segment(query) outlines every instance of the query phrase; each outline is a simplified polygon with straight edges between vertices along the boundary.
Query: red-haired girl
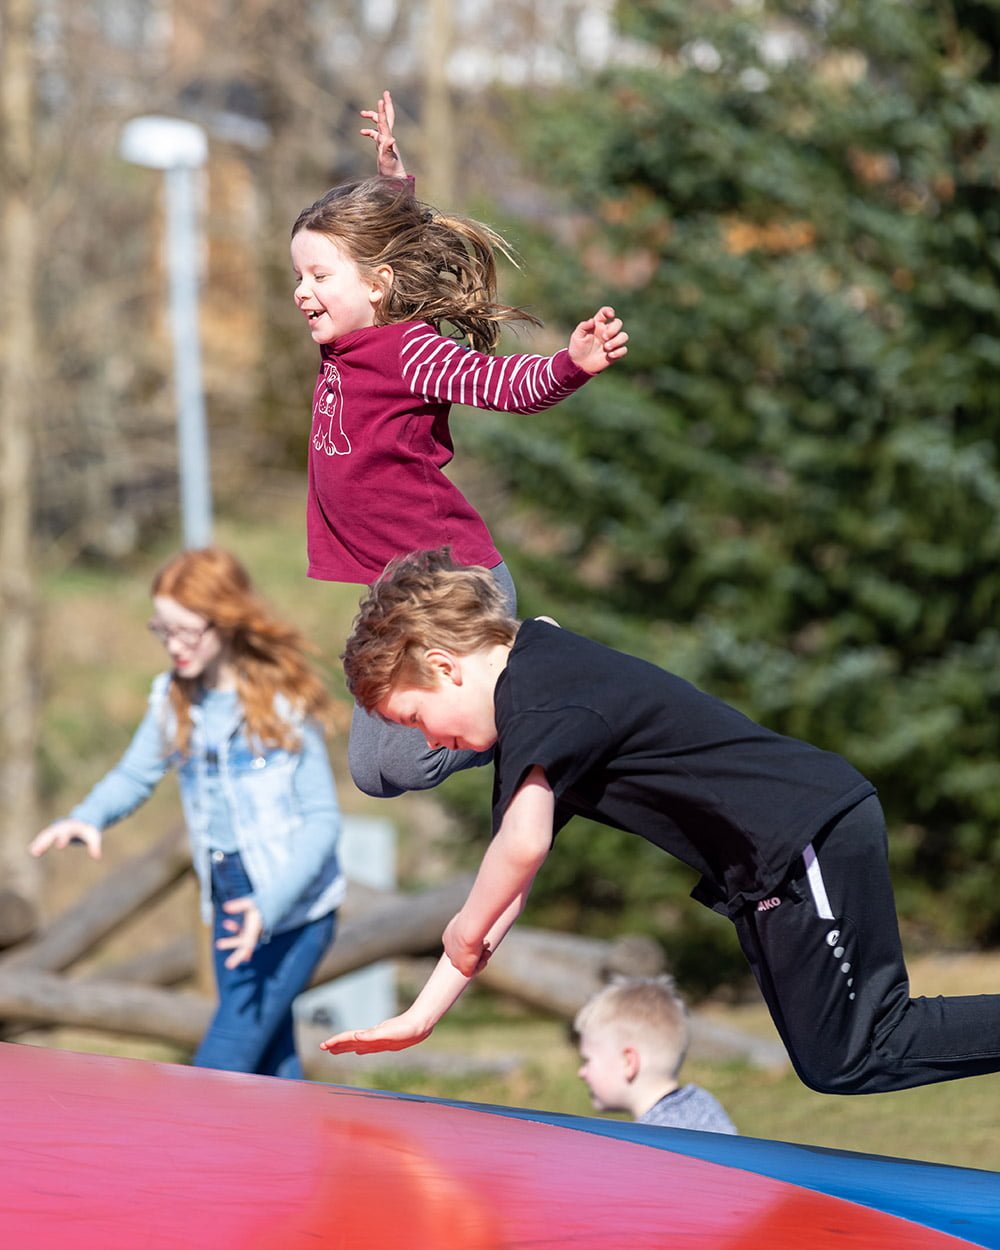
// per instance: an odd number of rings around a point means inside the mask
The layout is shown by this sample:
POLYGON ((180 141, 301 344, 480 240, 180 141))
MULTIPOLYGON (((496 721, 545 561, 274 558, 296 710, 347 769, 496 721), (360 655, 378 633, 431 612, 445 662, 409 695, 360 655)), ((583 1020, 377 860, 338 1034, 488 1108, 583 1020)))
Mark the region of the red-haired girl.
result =
POLYGON ((214 922, 219 1007, 193 1061, 200 1066, 301 1078, 303 1074, 294 1044, 292 1001, 306 987, 334 932, 336 909, 345 891, 337 857, 339 811, 322 728, 329 715, 329 698, 306 656, 306 645, 297 629, 276 617, 256 592, 244 567, 227 550, 211 547, 178 553, 155 576, 152 588, 154 612, 148 628, 167 650, 172 669, 154 679, 148 710, 123 757, 70 814, 39 833, 29 848, 34 855, 82 841, 93 858, 101 858, 102 831, 131 813, 148 798, 167 771, 176 769, 206 923, 214 922))

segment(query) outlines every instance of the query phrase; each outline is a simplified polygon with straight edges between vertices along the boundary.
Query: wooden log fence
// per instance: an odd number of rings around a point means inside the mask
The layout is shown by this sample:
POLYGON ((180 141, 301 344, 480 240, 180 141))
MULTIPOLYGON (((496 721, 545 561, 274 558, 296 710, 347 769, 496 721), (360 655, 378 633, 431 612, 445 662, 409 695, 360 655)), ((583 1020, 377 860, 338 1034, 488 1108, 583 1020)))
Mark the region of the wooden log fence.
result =
POLYGON ((39 923, 39 916, 33 903, 15 890, 4 888, 0 890, 0 950, 12 946, 25 940, 35 932, 39 923))
POLYGON ((181 828, 174 828, 146 852, 131 858, 117 870, 107 875, 77 903, 56 920, 44 933, 0 955, 0 970, 30 968, 54 972, 70 967, 135 914, 165 894, 190 867, 190 855, 186 836, 181 828))
MULTIPOLYGON (((107 937, 173 887, 191 866, 184 832, 178 828, 110 874, 38 936, 0 953, 0 1020, 7 1037, 31 1027, 71 1026, 107 1031, 194 1047, 209 1023, 215 1004, 203 994, 175 988, 194 978, 198 957, 197 938, 186 934, 153 951, 139 953, 84 976, 66 975, 107 937)), ((520 926, 513 929, 478 979, 487 988, 567 1019, 614 973, 651 975, 663 970, 662 951, 652 940, 631 936, 612 942, 520 926)), ((336 940, 319 965, 312 984, 322 984, 382 960, 438 955, 442 930, 466 897, 472 878, 464 874, 434 888, 411 894, 387 893, 351 883, 336 940)), ((766 1066, 785 1061, 782 1049, 694 1018, 693 1036, 766 1066)))

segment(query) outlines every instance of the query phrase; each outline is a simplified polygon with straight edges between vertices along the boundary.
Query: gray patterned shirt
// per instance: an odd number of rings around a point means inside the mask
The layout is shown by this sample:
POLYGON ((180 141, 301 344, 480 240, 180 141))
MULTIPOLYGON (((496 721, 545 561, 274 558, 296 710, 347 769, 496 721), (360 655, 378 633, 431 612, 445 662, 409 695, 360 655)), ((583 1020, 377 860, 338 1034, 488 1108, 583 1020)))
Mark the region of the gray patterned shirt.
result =
POLYGON ((736 1135, 737 1130, 718 1100, 707 1090, 689 1083, 664 1096, 647 1111, 636 1119, 638 1123, 736 1135))

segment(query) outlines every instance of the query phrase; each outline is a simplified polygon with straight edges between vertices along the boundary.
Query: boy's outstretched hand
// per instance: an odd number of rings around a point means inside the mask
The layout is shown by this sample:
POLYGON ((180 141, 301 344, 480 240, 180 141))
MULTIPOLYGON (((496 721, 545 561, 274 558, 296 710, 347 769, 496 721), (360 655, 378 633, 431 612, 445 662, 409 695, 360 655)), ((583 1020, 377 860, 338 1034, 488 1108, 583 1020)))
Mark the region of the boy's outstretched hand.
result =
POLYGON ((342 1032, 332 1036, 320 1044, 320 1048, 332 1054, 354 1053, 361 1054, 402 1050, 420 1043, 429 1036, 433 1028, 416 1022, 408 1011, 389 1019, 376 1026, 367 1029, 342 1032))
POLYGON ((568 347, 570 358, 577 367, 591 374, 596 374, 610 367, 613 363, 627 354, 628 334, 624 331, 621 319, 616 316, 613 308, 605 305, 592 317, 578 325, 571 336, 568 347))
POLYGON ((472 981, 457 972, 446 955, 442 955, 430 976, 414 1002, 406 1011, 371 1028, 345 1031, 332 1036, 321 1044, 321 1048, 331 1054, 348 1053, 362 1054, 401 1050, 418 1044, 428 1037, 436 1024, 472 981))
POLYGON ((384 90, 375 110, 361 110, 361 116, 374 123, 373 127, 361 129, 360 134, 365 137, 370 138, 375 142, 377 154, 377 171, 380 176, 402 178, 406 177, 406 171, 393 134, 395 117, 393 104, 390 91, 384 90))

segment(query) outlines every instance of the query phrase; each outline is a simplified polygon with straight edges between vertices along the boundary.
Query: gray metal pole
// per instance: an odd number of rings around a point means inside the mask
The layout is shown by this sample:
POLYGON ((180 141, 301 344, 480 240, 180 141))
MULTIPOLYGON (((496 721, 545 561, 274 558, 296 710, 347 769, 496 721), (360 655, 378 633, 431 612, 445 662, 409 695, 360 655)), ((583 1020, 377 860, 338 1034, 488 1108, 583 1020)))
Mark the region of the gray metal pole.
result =
POLYGON ((183 544, 186 548, 203 547, 212 540, 212 511, 209 457, 201 369, 198 296, 195 182, 196 169, 176 164, 165 170, 167 214, 167 250, 170 291, 170 320, 173 343, 183 544))

